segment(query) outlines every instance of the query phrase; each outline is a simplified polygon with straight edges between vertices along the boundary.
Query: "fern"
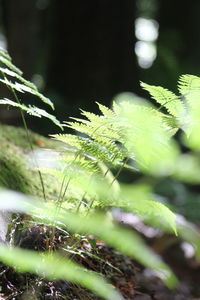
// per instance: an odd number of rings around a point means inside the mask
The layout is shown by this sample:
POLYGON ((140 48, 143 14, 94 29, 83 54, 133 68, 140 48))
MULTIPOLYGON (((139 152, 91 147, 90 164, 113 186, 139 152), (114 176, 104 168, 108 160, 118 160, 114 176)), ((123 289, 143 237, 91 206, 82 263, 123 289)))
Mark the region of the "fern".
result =
POLYGON ((52 137, 69 145, 78 150, 80 154, 85 155, 92 158, 98 162, 104 163, 114 167, 118 164, 121 164, 123 160, 127 155, 128 153, 125 148, 119 147, 116 142, 120 142, 122 140, 121 131, 120 127, 117 121, 116 116, 112 111, 106 108, 106 112, 110 114, 110 116, 104 115, 99 116, 89 112, 82 111, 82 115, 83 115, 88 119, 77 119, 73 122, 68 122, 67 126, 85 135, 86 136, 64 135, 52 135, 52 137))
POLYGON ((20 76, 22 75, 22 71, 19 69, 14 65, 12 63, 11 57, 9 55, 4 49, 0 48, 0 62, 14 72, 19 76, 20 76))
MULTIPOLYGON (((118 207, 126 211, 134 213, 150 223, 156 220, 160 227, 177 234, 176 217, 165 205, 159 202, 157 197, 148 185, 136 184, 129 186, 120 184, 118 177, 123 168, 128 167, 135 171, 154 176, 172 176, 176 178, 180 177, 187 181, 187 176, 180 176, 183 169, 179 166, 185 159, 180 153, 180 149, 172 137, 179 128, 183 128, 185 113, 188 119, 191 139, 187 144, 200 150, 200 143, 194 136, 200 128, 200 109, 197 99, 199 94, 197 87, 200 80, 195 77, 195 85, 190 75, 184 75, 179 82, 180 97, 161 87, 152 86, 142 83, 142 87, 147 90, 150 94, 161 106, 166 108, 166 112, 162 113, 153 106, 124 101, 118 103, 114 102, 112 110, 98 103, 100 111, 99 115, 89 112, 81 111, 82 118, 71 118, 72 122, 66 122, 65 126, 74 130, 74 134, 62 134, 50 135, 55 139, 63 143, 58 161, 57 168, 41 171, 49 173, 61 182, 61 190, 58 196, 58 205, 51 203, 38 203, 29 199, 18 200, 16 195, 11 206, 8 201, 1 201, 0 208, 7 210, 10 207, 33 216, 34 220, 40 224, 45 224, 68 231, 74 239, 73 232, 85 235, 91 234, 103 240, 113 247, 157 272, 169 287, 176 284, 176 280, 170 269, 157 257, 149 250, 137 235, 125 229, 111 221, 107 214, 98 214, 98 210, 106 210, 110 207, 118 207), (134 165, 127 163, 130 158, 134 165)), ((76 280, 76 270, 77 266, 73 265, 70 273, 64 272, 64 268, 55 270, 56 256, 50 258, 45 253, 42 266, 38 273, 44 272, 45 276, 49 277, 53 276, 57 279, 63 278, 82 285, 98 293, 98 289, 93 287, 90 272, 86 280, 80 277, 76 280), (45 272, 49 267, 51 272, 45 272), (70 276, 72 271, 74 277, 70 276)), ((58 125, 54 117, 39 109, 6 99, 1 99, 0 103, 16 106, 37 117, 46 116, 58 125)), ((92 273, 96 285, 102 290, 98 294, 106 299, 121 299, 118 293, 112 294, 112 290, 104 281, 100 281, 96 274, 92 273)), ((35 87, 25 81, 21 80, 22 84, 11 83, 5 79, 1 80, 17 92, 35 92, 35 87)), ((193 178, 199 174, 198 168, 194 169, 196 162, 192 157, 188 156, 186 174, 192 174, 193 178)), ((6 249, 0 248, 0 256, 1 260, 13 266, 13 253, 8 253, 6 249)), ((12 71, 11 67, 2 71, 5 75, 20 79, 21 73, 12 71)), ((38 254, 33 257, 36 264, 41 264, 41 256, 38 254)), ((36 272, 31 262, 24 270, 36 272)), ((16 266, 23 268, 23 262, 17 259, 16 266)), ((68 261, 63 261, 63 266, 68 267, 68 261)), ((18 257, 24 254, 16 249, 18 257)), ((7 65, 10 61, 5 54, 2 58, 8 60, 7 65)), ((25 258, 29 258, 28 254, 24 251, 25 258)), ((84 271, 81 267, 80 274, 82 275, 84 271)))
MULTIPOLYGON (((77 232, 84 234, 93 234, 108 243, 119 251, 124 253, 136 259, 155 271, 165 282, 170 287, 174 286, 177 282, 169 267, 164 263, 146 247, 144 243, 137 234, 110 222, 109 218, 98 213, 93 214, 89 216, 83 216, 70 212, 65 209, 60 210, 59 214, 55 215, 56 207, 52 204, 47 203, 45 204, 40 203, 27 198, 22 195, 15 193, 15 200, 10 200, 8 197, 7 192, 2 192, 1 195, 2 199, 7 200, 0 203, 0 208, 6 210, 12 208, 18 211, 34 216, 39 223, 50 225, 57 225, 60 227, 66 228, 73 232, 77 232)), ((57 279, 66 278, 83 285, 96 292, 95 288, 90 283, 90 272, 88 275, 88 279, 84 281, 84 275, 82 280, 75 281, 76 275, 73 278, 72 274, 76 274, 78 271, 72 269, 70 273, 64 271, 64 266, 67 266, 68 262, 61 259, 61 263, 63 263, 63 267, 59 268, 57 263, 56 265, 56 255, 52 255, 52 261, 48 259, 49 255, 43 255, 44 260, 41 266, 41 258, 39 254, 34 254, 33 256, 35 264, 32 263, 32 260, 24 266, 23 253, 25 257, 29 257, 27 252, 16 249, 16 252, 20 258, 13 261, 14 257, 13 258, 14 251, 8 251, 6 247, 4 248, 0 248, 0 257, 2 261, 12 265, 15 263, 19 269, 20 267, 26 271, 31 271, 39 273, 44 272, 44 275, 51 278, 53 277, 57 279), (34 269, 36 263, 38 270, 34 269)), ((98 276, 93 273, 97 286, 105 288, 105 282, 98 282, 98 276)), ((110 297, 102 292, 100 295, 106 299, 110 299, 110 297)), ((111 292, 112 288, 107 287, 107 291, 111 292)), ((80 268, 80 275, 84 271, 80 268)))
POLYGON ((141 82, 141 87, 148 91, 152 97, 157 102, 162 106, 165 107, 170 114, 175 117, 179 117, 183 109, 183 105, 182 103, 175 94, 170 91, 159 86, 155 86, 149 85, 145 83, 141 82))
POLYGON ((54 116, 39 108, 35 107, 28 106, 21 102, 16 93, 29 93, 37 97, 43 102, 48 105, 54 110, 54 106, 50 99, 49 99, 39 92, 37 88, 34 84, 27 80, 23 78, 21 70, 20 70, 13 64, 11 59, 9 55, 6 50, 0 48, 0 73, 3 78, 0 78, 0 82, 9 88, 13 94, 15 101, 8 99, 4 99, 0 100, 0 104, 4 104, 17 107, 31 115, 34 116, 47 118, 62 129, 62 125, 54 116), (12 81, 11 79, 17 79, 17 81, 12 81))
POLYGON ((96 102, 102 114, 106 117, 116 117, 114 116, 118 115, 119 111, 117 111, 117 107, 115 110, 113 105, 113 110, 112 110, 105 106, 97 102, 96 102))
POLYGON ((200 129, 200 107, 199 103, 200 91, 200 77, 192 75, 187 74, 179 77, 178 83, 178 89, 181 95, 177 96, 171 92, 161 87, 151 86, 141 82, 141 86, 150 93, 151 96, 159 103, 166 108, 169 114, 163 114, 163 123, 166 128, 168 128, 170 134, 174 135, 179 128, 183 130, 187 135, 183 137, 186 144, 194 149, 200 149, 200 143, 198 138, 198 134, 200 129))
MULTIPOLYGON (((54 139, 64 142, 68 147, 66 153, 66 159, 63 151, 63 160, 66 167, 63 171, 63 176, 59 175, 60 179, 68 174, 71 184, 77 185, 92 198, 96 187, 95 195, 101 195, 99 200, 95 199, 92 203, 93 207, 99 204, 103 206, 109 205, 122 207, 126 206, 136 213, 141 213, 144 208, 144 214, 153 214, 152 205, 155 205, 155 213, 163 206, 153 202, 141 202, 137 209, 137 201, 135 206, 126 198, 125 202, 121 202, 119 194, 114 193, 114 197, 110 194, 102 194, 99 190, 100 183, 105 181, 109 168, 126 167, 125 159, 129 157, 133 158, 136 162, 141 170, 153 173, 160 173, 166 174, 173 167, 173 163, 176 156, 176 150, 169 139, 168 135, 165 134, 165 130, 162 126, 162 114, 157 112, 152 108, 131 103, 124 102, 119 104, 113 103, 113 110, 98 104, 101 109, 102 115, 96 115, 84 111, 82 114, 88 119, 79 119, 74 122, 70 122, 70 127, 84 134, 85 136, 74 135, 70 134, 52 135, 54 139), (96 185, 93 177, 92 191, 88 186, 88 182, 84 182, 85 179, 77 180, 77 174, 83 170, 88 173, 92 178, 95 173, 99 176, 96 185), (72 157, 67 161, 71 150, 74 154, 74 161, 70 161, 72 157), (103 164, 108 167, 102 169, 103 164), (104 198, 104 202, 100 201, 104 198)), ((163 208, 163 217, 175 230, 175 220, 172 220, 169 212, 163 208)), ((112 190, 112 185, 117 180, 114 176, 109 185, 101 188, 104 191, 112 190)))
POLYGON ((187 74, 185 75, 180 76, 178 83, 178 88, 181 95, 186 96, 191 92, 198 91, 200 91, 200 77, 192 75, 187 74))
POLYGON ((48 113, 44 110, 34 106, 27 106, 23 104, 18 103, 8 99, 4 98, 5 99, 0 99, 0 104, 3 104, 15 107, 17 107, 24 111, 30 115, 35 116, 41 118, 41 117, 45 117, 52 121, 53 123, 62 129, 62 125, 60 123, 56 118, 55 116, 48 113))
POLYGON ((76 284, 80 284, 84 287, 88 288, 96 294, 100 296, 104 299, 108 299, 123 300, 119 293, 110 285, 98 274, 81 267, 77 264, 66 258, 64 259, 61 255, 55 254, 30 252, 30 251, 25 250, 17 248, 12 249, 5 246, 0 246, 0 256, 1 260, 8 265, 12 266, 14 265, 18 272, 29 272, 38 274, 51 280, 61 280, 70 281, 76 284))

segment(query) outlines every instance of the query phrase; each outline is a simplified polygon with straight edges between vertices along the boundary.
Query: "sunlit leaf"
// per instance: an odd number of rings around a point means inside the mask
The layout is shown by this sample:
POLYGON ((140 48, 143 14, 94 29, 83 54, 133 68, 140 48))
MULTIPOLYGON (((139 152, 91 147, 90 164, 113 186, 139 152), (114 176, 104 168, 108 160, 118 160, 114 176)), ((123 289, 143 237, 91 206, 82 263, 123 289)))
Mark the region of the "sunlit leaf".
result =
POLYGON ((16 92, 26 93, 24 92, 30 93, 38 97, 45 103, 51 106, 52 109, 54 109, 54 106, 52 102, 48 98, 44 96, 40 93, 34 89, 29 85, 30 86, 23 84, 17 82, 13 83, 10 81, 5 77, 4 79, 0 79, 0 83, 1 82, 12 89, 18 91, 16 92))
POLYGON ((137 215, 141 217, 145 217, 150 216, 154 219, 159 219, 163 222, 165 222, 172 228, 175 233, 176 234, 177 234, 176 223, 176 217, 174 213, 164 205, 161 203, 157 201, 155 201, 155 197, 148 186, 136 185, 132 186, 128 185, 123 185, 122 188, 121 196, 123 200, 123 202, 121 202, 122 207, 126 210, 133 212, 137 215), (123 205, 124 202, 124 207, 123 205))
POLYGON ((173 172, 173 168, 174 164, 179 152, 177 146, 174 141, 172 141, 166 133, 162 125, 162 121, 161 117, 152 110, 145 107, 135 106, 136 105, 130 106, 128 110, 124 105, 119 122, 123 123, 125 129, 126 141, 125 145, 127 149, 135 154, 135 159, 138 164, 143 171, 159 176, 162 175, 168 175, 173 172))
POLYGON ((185 96, 185 100, 187 104, 187 114, 186 118, 187 124, 185 127, 186 135, 184 135, 184 141, 186 145, 192 149, 196 150, 200 150, 200 141, 199 137, 200 127, 200 93, 197 91, 191 91, 185 96))
POLYGON ((54 124, 58 126, 62 129, 63 129, 62 124, 57 120, 55 116, 48 113, 44 110, 37 107, 31 106, 27 106, 23 104, 18 103, 11 100, 4 98, 6 99, 0 99, 0 104, 10 105, 11 106, 17 107, 25 111, 29 114, 40 118, 43 117, 47 118, 53 122, 54 124))
POLYGON ((92 234, 100 238, 121 252, 139 261, 139 262, 155 271, 158 276, 170 287, 176 285, 177 281, 170 269, 165 263, 148 248, 137 234, 111 222, 109 218, 100 214, 89 214, 87 217, 78 215, 80 214, 71 213, 63 209, 57 211, 56 207, 52 204, 43 204, 27 200, 25 196, 15 193, 17 197, 9 197, 12 195, 2 192, 1 197, 2 201, 0 204, 0 208, 4 210, 8 209, 19 210, 22 212, 27 213, 36 217, 38 221, 51 225, 58 226, 66 226, 67 230, 84 234, 92 234))
POLYGON ((149 85, 145 83, 141 82, 141 87, 149 92, 153 99, 161 105, 161 106, 166 108, 170 114, 176 117, 179 117, 182 112, 183 108, 183 103, 178 98, 175 94, 168 90, 162 87, 158 86, 149 85))
POLYGON ((108 284, 100 275, 94 272, 87 270, 68 259, 54 253, 37 253, 33 251, 25 250, 17 248, 10 248, 6 246, 0 245, 0 261, 10 266, 15 267, 18 272, 27 272, 34 273, 47 278, 51 280, 63 280, 70 281, 76 284, 79 284, 105 299, 111 299, 122 300, 123 298, 112 285, 108 284))
POLYGON ((189 154, 183 154, 178 158, 175 166, 174 171, 173 177, 181 181, 189 183, 194 184, 200 183, 200 161, 199 157, 196 156, 188 153, 189 154))

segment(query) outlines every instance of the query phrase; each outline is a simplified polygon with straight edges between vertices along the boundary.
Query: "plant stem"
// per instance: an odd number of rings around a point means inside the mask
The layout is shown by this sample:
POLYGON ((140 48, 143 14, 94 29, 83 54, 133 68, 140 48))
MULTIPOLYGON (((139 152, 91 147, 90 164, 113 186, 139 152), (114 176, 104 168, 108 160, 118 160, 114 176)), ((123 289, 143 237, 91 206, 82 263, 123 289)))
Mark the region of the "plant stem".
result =
MULTIPOLYGON (((44 200, 46 203, 46 196, 44 183, 41 172, 40 172, 36 157, 35 157, 33 149, 33 146, 31 142, 30 136, 27 125, 24 113, 22 109, 20 109, 20 113, 21 113, 22 120, 26 133, 28 142, 31 152, 32 152, 35 164, 36 165, 40 180, 43 194, 44 200)), ((13 88, 11 88, 13 94, 15 98, 19 105, 20 103, 21 105, 21 102, 13 88)))

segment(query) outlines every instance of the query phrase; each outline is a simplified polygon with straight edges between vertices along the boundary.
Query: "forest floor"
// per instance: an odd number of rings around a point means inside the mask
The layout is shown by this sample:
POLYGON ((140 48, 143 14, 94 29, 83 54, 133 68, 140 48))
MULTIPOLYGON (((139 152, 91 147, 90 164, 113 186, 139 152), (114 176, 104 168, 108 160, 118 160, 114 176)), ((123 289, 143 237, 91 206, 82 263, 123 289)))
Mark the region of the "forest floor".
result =
MULTIPOLYGON (((171 235, 162 233, 155 234, 150 237, 144 237, 149 246, 162 257, 165 262, 171 267, 179 280, 179 286, 174 290, 168 289, 164 284, 152 271, 145 268, 134 261, 104 244, 103 241, 97 240, 93 236, 89 237, 93 244, 86 241, 88 240, 83 241, 73 258, 81 265, 91 270, 102 273, 121 293, 126 300, 200 300, 200 264, 191 253, 190 248, 184 247, 182 241, 171 235)), ((46 280, 30 274, 22 274, 16 273, 14 269, 3 265, 0 266, 0 276, 1 280, 0 285, 0 299, 4 300, 15 299, 29 300, 46 299, 59 300, 59 299, 82 300, 100 300, 101 298, 95 296, 90 292, 81 287, 68 282, 60 281, 54 282, 46 280)), ((27 234, 24 235, 20 245, 23 248, 38 250, 42 250, 44 246, 44 236, 42 233, 41 226, 36 226, 28 230, 27 234)), ((147 230, 147 226, 144 226, 143 230, 147 230)))

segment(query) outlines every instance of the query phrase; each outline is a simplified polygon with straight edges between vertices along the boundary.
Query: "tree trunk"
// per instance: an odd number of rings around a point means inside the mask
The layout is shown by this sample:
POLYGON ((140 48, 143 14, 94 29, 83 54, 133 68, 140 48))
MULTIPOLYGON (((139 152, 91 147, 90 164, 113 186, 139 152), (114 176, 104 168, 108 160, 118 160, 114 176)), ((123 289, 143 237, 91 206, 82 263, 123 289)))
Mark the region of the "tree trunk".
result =
MULTIPOLYGON (((27 140, 26 131, 23 129, 10 126, 0 125, 0 142, 1 146, 0 151, 0 192, 5 189, 16 191, 42 199, 43 197, 43 190, 38 172, 39 171, 34 170, 31 164, 31 154, 29 144, 27 140)), ((60 191, 60 184, 55 182, 56 180, 46 173, 43 179, 46 199, 51 200, 57 199, 60 191)), ((57 146, 54 142, 30 131, 30 140, 34 149, 40 149, 40 147, 47 147, 56 148, 57 146)), ((5 242, 8 226, 11 220, 11 212, 0 211, 0 243, 5 242)))

